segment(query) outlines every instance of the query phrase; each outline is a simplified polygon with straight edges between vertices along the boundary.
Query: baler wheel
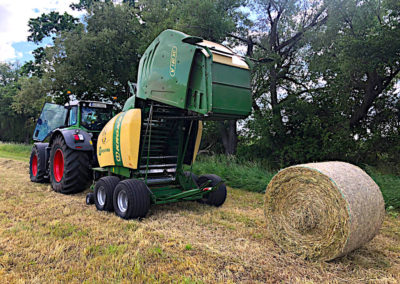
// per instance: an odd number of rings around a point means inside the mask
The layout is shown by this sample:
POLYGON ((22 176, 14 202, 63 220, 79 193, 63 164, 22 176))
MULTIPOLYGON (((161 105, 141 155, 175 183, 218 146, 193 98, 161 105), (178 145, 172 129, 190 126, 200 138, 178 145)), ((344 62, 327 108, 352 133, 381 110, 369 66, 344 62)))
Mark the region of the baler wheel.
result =
POLYGON ((33 146, 30 159, 30 178, 32 182, 36 182, 39 183, 48 181, 45 177, 46 173, 45 162, 43 162, 45 158, 45 154, 43 150, 42 152, 35 146, 33 146))
POLYGON ((120 217, 124 219, 142 218, 145 217, 149 210, 150 206, 150 194, 149 190, 144 182, 139 180, 132 179, 128 179, 120 182, 115 189, 113 199, 115 213, 120 217))
POLYGON ((96 206, 96 208, 100 211, 110 211, 110 212, 114 210, 113 203, 113 194, 116 187, 120 180, 118 177, 114 176, 107 176, 98 180, 96 183, 94 191, 94 202, 96 206))
POLYGON ((94 194, 95 193, 91 192, 87 194, 86 197, 86 205, 90 205, 94 204, 94 194))
MULTIPOLYGON (((222 182, 216 190, 206 194, 202 198, 198 200, 199 202, 218 207, 222 205, 225 202, 227 195, 226 185, 222 182)), ((211 182, 210 186, 214 186, 219 183, 222 179, 218 176, 213 174, 205 174, 207 175, 203 175, 198 178, 198 184, 201 185, 205 183, 209 180, 211 180, 211 182)))
POLYGON ((52 145, 50 153, 50 168, 49 166, 51 184, 54 191, 66 194, 78 193, 86 189, 90 182, 91 178, 90 165, 89 156, 87 152, 74 150, 68 148, 62 136, 56 136, 52 145))

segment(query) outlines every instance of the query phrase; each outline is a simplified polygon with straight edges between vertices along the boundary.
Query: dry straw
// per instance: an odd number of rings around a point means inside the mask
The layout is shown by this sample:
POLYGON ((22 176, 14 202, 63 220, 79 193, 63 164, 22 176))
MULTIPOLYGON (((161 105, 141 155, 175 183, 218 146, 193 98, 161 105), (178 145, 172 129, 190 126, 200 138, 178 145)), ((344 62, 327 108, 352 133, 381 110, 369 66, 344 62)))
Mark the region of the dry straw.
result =
POLYGON ((378 186, 364 171, 353 165, 342 162, 323 162, 298 165, 281 170, 271 181, 266 190, 264 210, 268 228, 274 241, 285 250, 293 252, 308 259, 317 260, 330 260, 344 255, 371 240, 379 231, 385 214, 383 197, 378 186))

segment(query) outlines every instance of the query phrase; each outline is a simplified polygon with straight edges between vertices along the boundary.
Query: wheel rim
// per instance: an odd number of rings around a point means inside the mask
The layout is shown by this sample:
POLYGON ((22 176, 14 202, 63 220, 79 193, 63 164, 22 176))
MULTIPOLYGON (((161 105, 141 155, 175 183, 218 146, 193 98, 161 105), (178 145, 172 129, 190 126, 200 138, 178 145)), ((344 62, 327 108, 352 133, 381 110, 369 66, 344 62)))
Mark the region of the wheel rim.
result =
POLYGON ((100 186, 97 192, 97 199, 100 206, 104 206, 105 204, 106 198, 106 194, 105 189, 102 185, 101 188, 100 186))
POLYGON ((37 155, 35 154, 32 159, 32 172, 33 176, 36 176, 37 174, 38 169, 37 160, 37 155))
POLYGON ((63 177, 64 167, 64 161, 63 152, 60 150, 62 149, 58 149, 55 154, 54 156, 53 165, 53 169, 54 177, 57 182, 59 182, 61 181, 63 177))
POLYGON ((118 193, 117 202, 119 210, 123 213, 127 211, 128 205, 128 199, 126 191, 123 190, 118 193))

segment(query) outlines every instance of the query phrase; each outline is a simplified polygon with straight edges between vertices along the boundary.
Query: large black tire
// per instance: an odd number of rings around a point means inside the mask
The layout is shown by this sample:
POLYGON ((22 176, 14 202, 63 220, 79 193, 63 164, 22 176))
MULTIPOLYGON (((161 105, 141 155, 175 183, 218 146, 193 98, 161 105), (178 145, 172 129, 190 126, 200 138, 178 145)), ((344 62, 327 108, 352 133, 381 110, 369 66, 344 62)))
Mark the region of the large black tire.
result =
POLYGON ((105 176, 107 177, 100 178, 96 183, 94 191, 94 202, 96 206, 97 209, 101 211, 109 211, 109 212, 113 211, 114 207, 113 206, 113 194, 116 187, 120 180, 118 177, 114 176, 105 176))
POLYGON ((66 144, 62 136, 60 135, 55 138, 50 151, 50 165, 49 169, 50 175, 50 179, 53 190, 65 194, 71 194, 81 192, 89 186, 91 180, 91 176, 89 154, 88 152, 72 150, 66 144))
MULTIPOLYGON (((198 200, 199 202, 218 207, 222 205, 225 202, 227 195, 226 185, 223 183, 221 183, 218 188, 214 191, 211 192, 204 195, 202 199, 198 200)), ((211 180, 211 182, 210 186, 214 186, 222 180, 219 176, 212 174, 206 174, 208 175, 203 175, 198 178, 198 183, 200 186, 205 183, 209 180, 211 180)))
POLYGON ((48 181, 48 178, 46 176, 46 170, 45 151, 45 147, 42 147, 38 148, 35 144, 32 148, 30 159, 30 178, 32 182, 42 183, 48 181))
POLYGON ((149 210, 150 206, 150 194, 149 190, 144 182, 139 180, 129 179, 120 182, 115 189, 113 199, 115 213, 120 217, 124 219, 142 218, 145 217, 149 210))

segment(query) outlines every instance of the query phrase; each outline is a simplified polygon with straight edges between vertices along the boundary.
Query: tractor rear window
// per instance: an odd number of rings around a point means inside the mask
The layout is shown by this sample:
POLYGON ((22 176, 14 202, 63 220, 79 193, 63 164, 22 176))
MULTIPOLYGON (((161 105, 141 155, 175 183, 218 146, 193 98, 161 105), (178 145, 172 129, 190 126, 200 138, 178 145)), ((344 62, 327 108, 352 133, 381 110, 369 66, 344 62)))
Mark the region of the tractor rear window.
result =
POLYGON ((89 130, 96 131, 100 131, 105 125, 112 117, 112 109, 110 108, 100 108, 86 107, 82 107, 81 120, 81 125, 87 129, 89 130))
POLYGON ((37 122, 33 137, 34 141, 43 141, 48 135, 51 131, 57 128, 65 125, 66 118, 68 110, 64 106, 48 103, 46 103, 43 108, 40 116, 37 122))

